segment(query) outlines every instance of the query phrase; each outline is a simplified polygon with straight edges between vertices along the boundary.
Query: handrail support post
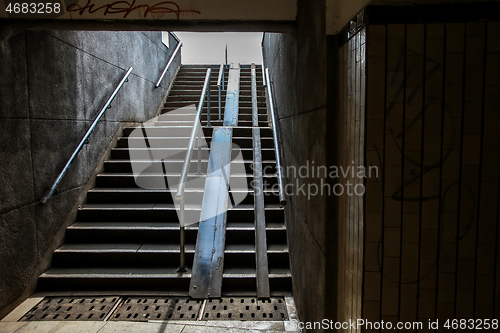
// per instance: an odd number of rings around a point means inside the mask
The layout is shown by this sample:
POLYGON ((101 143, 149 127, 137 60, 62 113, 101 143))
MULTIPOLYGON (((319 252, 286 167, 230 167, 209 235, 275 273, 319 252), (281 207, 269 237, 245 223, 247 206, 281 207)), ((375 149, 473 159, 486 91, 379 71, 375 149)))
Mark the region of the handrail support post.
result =
POLYGON ((201 155, 202 149, 201 151, 202 141, 202 137, 203 131, 201 127, 198 133, 198 165, 197 174, 200 175, 202 174, 201 165, 201 155), (200 132, 202 133, 199 133, 200 132))
POLYGON ((211 108, 210 101, 211 97, 210 90, 211 89, 210 85, 210 81, 209 80, 209 84, 207 92, 207 127, 211 127, 210 120, 211 122, 211 114, 210 116, 211 108))
POLYGON ((185 206, 184 208, 185 202, 184 197, 181 198, 180 207, 180 265, 177 270, 177 272, 187 272, 187 269, 185 265, 185 226, 184 228, 185 222, 185 206))
POLYGON ((218 104, 219 114, 218 119, 220 122, 221 118, 221 83, 223 88, 224 83, 224 78, 223 73, 224 75, 224 66, 222 63, 219 68, 219 73, 217 82, 218 92, 218 104))
POLYGON ((219 84, 218 89, 218 97, 219 113, 218 120, 221 120, 221 87, 219 84))

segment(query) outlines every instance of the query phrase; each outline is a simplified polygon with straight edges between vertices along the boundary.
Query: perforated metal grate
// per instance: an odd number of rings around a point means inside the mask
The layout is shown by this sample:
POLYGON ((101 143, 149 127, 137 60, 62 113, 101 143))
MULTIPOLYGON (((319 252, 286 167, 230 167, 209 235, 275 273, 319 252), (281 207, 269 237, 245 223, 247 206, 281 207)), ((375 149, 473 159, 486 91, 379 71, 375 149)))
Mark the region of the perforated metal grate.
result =
POLYGON ((205 307, 202 316, 202 320, 234 320, 257 321, 283 321, 288 320, 288 316, 285 302, 283 298, 273 298, 261 300, 254 298, 223 298, 219 299, 210 299, 206 301, 205 307))
POLYGON ((189 298, 173 297, 171 298, 130 298, 126 299, 117 311, 112 316, 110 320, 115 321, 138 321, 161 320, 197 320, 201 305, 204 302, 200 300, 196 300, 189 298))
POLYGON ((24 315, 21 321, 138 321, 145 322, 151 320, 229 320, 252 321, 284 321, 288 320, 287 308, 284 298, 277 297, 261 300, 249 297, 235 298, 226 297, 218 299, 197 300, 187 297, 149 298, 145 297, 141 298, 137 297, 123 298, 116 296, 111 296, 102 298, 46 297, 37 305, 24 315))
POLYGON ((119 299, 118 297, 88 298, 68 298, 46 297, 37 305, 24 315, 21 321, 103 321, 119 299))

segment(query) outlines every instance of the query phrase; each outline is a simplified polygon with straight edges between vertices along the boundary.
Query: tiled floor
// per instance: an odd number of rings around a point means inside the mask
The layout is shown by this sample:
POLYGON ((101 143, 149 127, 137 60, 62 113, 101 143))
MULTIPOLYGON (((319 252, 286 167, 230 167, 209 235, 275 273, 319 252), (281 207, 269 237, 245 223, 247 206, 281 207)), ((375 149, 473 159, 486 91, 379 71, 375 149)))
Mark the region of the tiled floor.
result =
POLYGON ((293 298, 289 297, 286 298, 290 321, 257 321, 253 322, 249 321, 161 321, 139 322, 126 322, 110 321, 106 322, 90 321, 64 321, 41 321, 17 322, 21 317, 35 305, 39 303, 43 297, 31 297, 24 302, 8 315, 0 321, 0 333, 103 333, 130 333, 134 332, 149 333, 159 333, 163 332, 174 333, 245 333, 253 332, 256 333, 262 333, 266 332, 275 333, 281 332, 300 333, 296 326, 297 320, 293 298))

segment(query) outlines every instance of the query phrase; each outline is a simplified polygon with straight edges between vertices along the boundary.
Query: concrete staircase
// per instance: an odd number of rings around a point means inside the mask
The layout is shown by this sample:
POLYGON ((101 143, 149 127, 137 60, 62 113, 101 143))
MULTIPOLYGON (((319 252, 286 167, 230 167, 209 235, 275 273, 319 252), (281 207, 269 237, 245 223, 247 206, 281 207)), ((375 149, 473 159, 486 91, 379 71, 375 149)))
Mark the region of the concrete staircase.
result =
MULTIPOLYGON (((128 136, 134 128, 125 128, 123 134, 104 166, 104 172, 97 176, 96 186, 87 193, 87 203, 79 209, 76 222, 66 229, 65 243, 54 252, 52 267, 39 277, 38 290, 58 292, 112 291, 125 294, 145 292, 163 294, 187 295, 191 276, 190 269, 185 273, 178 273, 176 269, 179 264, 179 226, 171 189, 142 189, 135 184, 129 156, 128 136)), ((265 185, 265 209, 269 284, 272 296, 287 295, 291 293, 291 280, 287 239, 283 208, 279 206, 278 195, 270 187, 277 182, 275 171, 275 159, 271 129, 267 122, 265 92, 262 83, 262 73, 259 68, 257 77, 259 124, 261 136, 263 167, 269 172, 263 175, 265 185)), ((254 208, 254 196, 251 190, 243 202, 228 211, 222 287, 223 295, 256 296, 256 274, 254 208)), ((250 66, 241 66, 238 126, 233 128, 233 142, 241 147, 245 165, 246 174, 231 173, 230 177, 246 178, 248 185, 252 182, 253 175, 251 166, 253 161, 251 83, 250 66)), ((182 107, 198 103, 208 66, 182 66, 163 109, 164 114, 182 107)), ((169 149, 186 149, 188 137, 169 137, 163 133, 172 133, 180 126, 193 126, 185 117, 165 119, 161 117, 155 124, 159 135, 148 139, 168 142, 169 149)), ((216 83, 220 66, 210 66, 212 70, 211 81, 211 126, 222 126, 222 121, 218 119, 218 93, 216 83)), ((186 261, 188 268, 192 267, 199 224, 186 226, 186 261)), ((186 195, 202 197, 205 182, 201 179, 186 189, 186 195)), ((207 107, 202 112, 202 123, 206 141, 210 144, 213 127, 206 127, 207 107)), ((197 153, 195 148, 188 180, 195 177, 197 153)), ((208 149, 203 149, 202 154, 202 170, 206 173, 208 149)), ((150 174, 143 177, 164 178, 163 174, 150 174)), ((167 162, 182 164, 183 160, 167 162)), ((224 106, 225 91, 221 99, 224 106)), ((236 187, 230 191, 242 191, 236 187)))

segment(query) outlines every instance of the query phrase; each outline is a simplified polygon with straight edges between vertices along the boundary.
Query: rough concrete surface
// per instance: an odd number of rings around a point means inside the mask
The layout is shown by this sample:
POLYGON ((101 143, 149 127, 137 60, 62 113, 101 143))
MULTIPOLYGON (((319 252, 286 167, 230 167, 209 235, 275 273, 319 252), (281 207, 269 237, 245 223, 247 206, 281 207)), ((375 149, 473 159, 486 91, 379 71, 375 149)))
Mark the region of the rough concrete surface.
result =
MULTIPOLYGON (((327 63, 324 7, 325 1, 314 2, 298 1, 297 30, 288 34, 266 33, 263 41, 264 65, 269 69, 278 120, 283 143, 282 150, 284 168, 310 165, 326 165, 326 133, 329 129, 326 123, 326 69, 327 63)), ((326 219, 325 213, 329 207, 328 197, 317 195, 309 199, 301 193, 296 193, 287 198, 289 203, 285 208, 286 215, 294 293, 299 315, 302 321, 319 321, 326 317, 335 321, 336 315, 335 310, 336 300, 326 293, 327 285, 334 282, 335 277, 327 275, 328 268, 326 255, 328 246, 336 246, 331 238, 337 235, 326 235, 327 223, 335 223, 326 219)), ((320 185, 319 178, 310 176, 303 178, 285 173, 287 184, 293 184, 294 192, 302 185, 313 184, 320 185)))
POLYGON ((0 318, 5 312, 5 306, 17 299, 32 279, 39 262, 53 245, 56 236, 117 130, 121 122, 146 121, 154 116, 180 63, 180 52, 165 76, 160 87, 155 89, 155 84, 178 42, 170 35, 170 49, 162 43, 161 32, 73 31, 43 31, 39 30, 20 33, 0 42, 0 74, 2 78, 0 89, 0 172, 0 251, 0 318), (129 67, 133 67, 133 72, 107 111, 70 167, 54 196, 43 207, 36 204, 48 189, 111 94, 129 67))

